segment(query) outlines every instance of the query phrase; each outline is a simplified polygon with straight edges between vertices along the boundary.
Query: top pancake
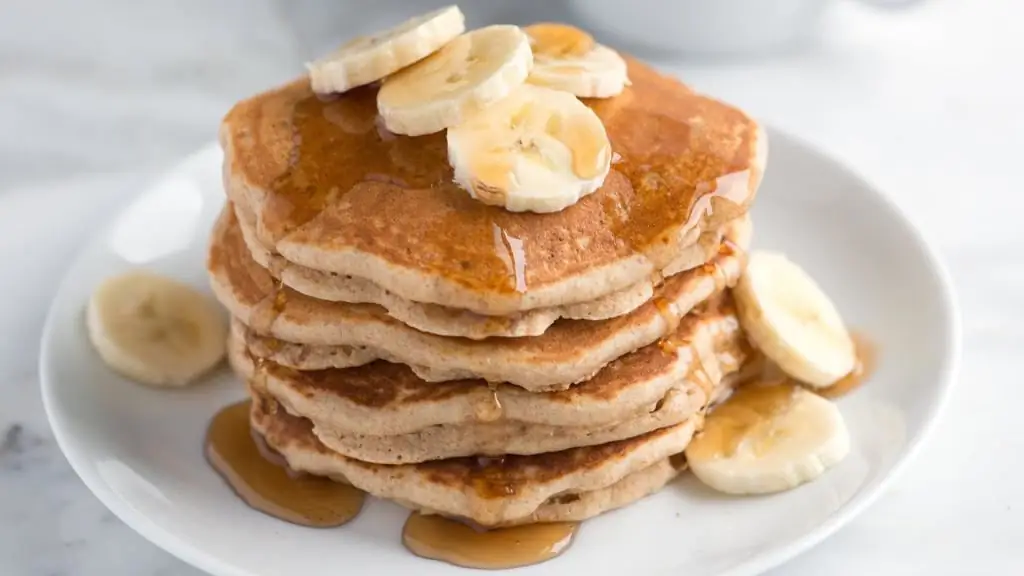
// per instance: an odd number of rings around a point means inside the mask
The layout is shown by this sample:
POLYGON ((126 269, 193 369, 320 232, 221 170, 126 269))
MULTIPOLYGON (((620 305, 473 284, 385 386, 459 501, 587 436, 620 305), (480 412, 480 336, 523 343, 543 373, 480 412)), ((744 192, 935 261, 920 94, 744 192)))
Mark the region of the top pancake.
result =
POLYGON ((375 87, 359 88, 329 100, 316 97, 304 78, 239 103, 226 115, 220 135, 225 154, 225 184, 231 200, 256 216, 256 237, 271 251, 307 268, 365 278, 407 299, 498 315, 592 300, 635 284, 665 267, 704 230, 714 229, 746 212, 761 179, 767 142, 757 123, 738 110, 703 96, 633 60, 628 67, 632 85, 617 97, 587 102, 604 122, 616 159, 602 188, 569 208, 553 214, 515 213, 477 202, 453 183, 443 133, 411 138, 388 133, 377 119, 375 87))

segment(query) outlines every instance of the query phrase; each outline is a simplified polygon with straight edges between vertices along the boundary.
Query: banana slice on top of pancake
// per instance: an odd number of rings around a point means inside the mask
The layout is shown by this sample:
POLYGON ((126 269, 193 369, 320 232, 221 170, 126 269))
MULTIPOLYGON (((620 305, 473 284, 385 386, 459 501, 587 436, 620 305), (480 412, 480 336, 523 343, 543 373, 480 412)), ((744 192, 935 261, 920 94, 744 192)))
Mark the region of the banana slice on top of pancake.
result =
POLYGON ((458 6, 449 6, 408 20, 390 29, 371 36, 357 38, 345 44, 334 52, 307 65, 313 91, 320 94, 344 92, 350 89, 377 81, 430 55, 465 31, 464 16, 458 6))
POLYGON ((706 417, 704 428, 684 450, 691 470, 703 483, 719 491, 732 494, 759 494, 772 493, 790 489, 815 479, 846 457, 850 449, 849 434, 839 409, 831 401, 790 382, 768 385, 749 385, 741 388, 706 417))
POLYGON ((471 31, 459 36, 428 57, 390 76, 383 82, 377 98, 378 109, 387 129, 395 133, 413 136, 433 133, 461 123, 470 115, 504 98, 525 81, 533 64, 533 57, 526 34, 517 26, 495 25, 471 31))
POLYGON ((763 251, 754 251, 749 256, 747 268, 734 289, 740 321, 751 342, 788 375, 817 389, 830 386, 848 374, 855 368, 857 361, 855 346, 836 307, 811 277, 783 254, 763 251))
POLYGON ((101 357, 112 369, 141 383, 157 387, 180 387, 191 383, 218 363, 225 354, 228 327, 225 317, 215 301, 185 284, 149 272, 131 272, 107 280, 96 289, 89 301, 86 314, 87 327, 90 340, 101 357))
POLYGON ((603 98, 617 95, 629 84, 625 60, 615 51, 598 43, 587 33, 570 25, 551 23, 541 23, 525 27, 525 32, 529 36, 534 58, 534 66, 528 78, 529 83, 569 92, 577 96, 603 98))
POLYGON ((595 113, 572 94, 524 83, 506 98, 470 116, 462 123, 449 129, 447 133, 448 157, 453 168, 455 181, 475 198, 487 204, 501 206, 511 211, 555 212, 564 209, 600 187, 609 171, 612 156, 610 143, 603 124, 595 113))

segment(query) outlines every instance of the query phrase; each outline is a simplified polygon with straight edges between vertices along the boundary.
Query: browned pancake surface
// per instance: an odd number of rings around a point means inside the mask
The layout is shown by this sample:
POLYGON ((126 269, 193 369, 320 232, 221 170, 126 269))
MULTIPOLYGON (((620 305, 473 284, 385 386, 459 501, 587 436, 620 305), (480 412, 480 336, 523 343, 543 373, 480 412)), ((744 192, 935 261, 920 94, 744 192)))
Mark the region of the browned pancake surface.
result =
MULTIPOLYGON (((268 270, 256 263, 244 241, 236 215, 232 210, 224 210, 212 235, 207 265, 214 281, 223 285, 225 303, 250 327, 264 335, 287 338, 277 330, 278 325, 328 327, 342 323, 387 326, 409 329, 389 315, 383 307, 372 304, 355 304, 319 300, 296 291, 276 281, 268 270)), ((422 334, 441 348, 459 349, 461 353, 482 354, 499 349, 502 354, 514 354, 533 363, 555 362, 564 363, 575 357, 583 357, 592 349, 634 327, 644 325, 664 314, 663 307, 688 295, 694 285, 710 278, 715 282, 718 292, 734 281, 744 255, 739 246, 725 241, 714 258, 700 267, 670 277, 656 290, 654 298, 626 315, 599 321, 562 319, 551 325, 542 335, 528 338, 509 338, 477 340, 422 334), (731 275, 726 269, 735 270, 731 275)), ((294 337, 293 341, 311 344, 336 344, 321 338, 294 337)))
POLYGON ((599 465, 677 432, 677 427, 662 428, 636 437, 605 444, 532 455, 508 455, 496 458, 463 457, 414 464, 394 465, 375 464, 344 457, 330 450, 317 439, 309 420, 291 415, 273 399, 256 393, 253 398, 252 417, 254 428, 266 437, 272 447, 282 450, 290 445, 343 460, 349 465, 385 472, 390 468, 396 470, 413 471, 425 481, 461 489, 470 488, 481 498, 506 498, 514 496, 526 485, 546 483, 572 473, 578 473, 599 465))
POLYGON ((714 228, 746 210, 761 175, 757 156, 758 124, 733 107, 696 94, 677 81, 631 59, 628 72, 633 85, 615 98, 587 101, 604 122, 617 159, 602 188, 563 211, 551 214, 514 213, 478 202, 453 184, 443 133, 411 138, 387 133, 376 114, 376 89, 367 86, 330 99, 316 97, 305 78, 238 103, 225 118, 222 129, 230 194, 257 212, 259 238, 273 248, 310 246, 332 254, 368 254, 384 262, 484 294, 514 298, 559 281, 644 254, 675 250, 685 230, 714 228))
MULTIPOLYGON (((305 371, 295 370, 267 362, 266 369, 283 377, 297 390, 312 396, 321 391, 367 407, 389 409, 420 403, 434 403, 452 397, 490 390, 489 384, 480 378, 427 383, 405 365, 381 361, 376 361, 359 367, 305 371)), ((675 333, 659 345, 649 345, 609 363, 592 378, 568 389, 541 393, 546 400, 572 404, 598 400, 611 400, 636 383, 647 381, 655 375, 669 371, 678 360, 677 348, 687 345, 702 325, 734 318, 735 312, 730 293, 724 293, 703 304, 682 319, 675 333)), ((734 346, 738 364, 748 354, 745 341, 734 336, 734 331, 724 333, 734 346)), ((500 383, 495 388, 500 397, 506 390, 517 394, 519 389, 500 383)))

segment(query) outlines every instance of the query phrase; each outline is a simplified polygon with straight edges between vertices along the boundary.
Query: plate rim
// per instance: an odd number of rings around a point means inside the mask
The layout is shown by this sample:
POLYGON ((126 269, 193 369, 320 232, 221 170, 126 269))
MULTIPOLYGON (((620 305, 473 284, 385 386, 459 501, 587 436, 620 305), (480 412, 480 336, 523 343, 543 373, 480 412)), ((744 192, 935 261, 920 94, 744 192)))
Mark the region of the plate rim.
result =
MULTIPOLYGON (((765 126, 770 141, 780 139, 855 181, 884 208, 904 224, 912 241, 924 256, 924 262, 935 276, 943 311, 947 316, 944 344, 949 353, 940 367, 935 399, 916 435, 910 438, 902 453, 878 482, 857 494, 819 524, 784 543, 744 559, 738 564, 717 576, 753 576, 781 565, 821 543, 868 508, 897 481, 918 455, 922 446, 929 440, 946 410, 954 387, 959 380, 963 346, 962 313, 951 274, 936 244, 914 219, 881 187, 855 169, 840 161, 827 151, 787 131, 769 124, 765 126)), ((41 337, 38 367, 40 390, 46 417, 60 451, 78 477, 100 502, 131 529, 156 546, 194 567, 219 576, 253 576, 252 572, 245 571, 213 554, 190 544, 134 509, 131 504, 110 490, 102 479, 88 471, 83 453, 72 448, 71 435, 55 412, 56 390, 50 370, 50 343, 57 330, 57 305, 71 288, 71 278, 81 264, 84 254, 94 246, 100 236, 120 215, 120 211, 97 224, 91 236, 76 253, 72 262, 61 277, 57 290, 48 307, 41 337)), ((157 185, 177 175, 188 172, 220 152, 216 141, 211 141, 148 180, 132 200, 147 194, 157 185)), ((674 566, 670 570, 682 569, 686 566, 674 566)))

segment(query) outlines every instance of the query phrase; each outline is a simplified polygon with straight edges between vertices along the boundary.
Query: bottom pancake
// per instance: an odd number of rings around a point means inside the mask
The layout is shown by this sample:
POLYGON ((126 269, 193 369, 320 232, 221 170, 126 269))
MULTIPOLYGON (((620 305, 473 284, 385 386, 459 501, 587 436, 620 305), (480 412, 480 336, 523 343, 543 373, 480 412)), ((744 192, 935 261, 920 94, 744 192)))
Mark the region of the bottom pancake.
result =
MULTIPOLYGON (((310 421, 290 415, 273 399, 255 393, 252 402, 251 424, 271 448, 283 456, 290 467, 298 471, 343 480, 373 495, 398 501, 409 507, 441 514, 466 518, 484 526, 492 526, 540 521, 543 514, 562 514, 565 519, 583 519, 649 494, 650 482, 616 496, 614 490, 602 496, 596 495, 583 504, 572 507, 572 497, 563 498, 561 509, 540 510, 542 506, 554 497, 609 489, 632 474, 649 468, 683 451, 703 420, 697 416, 683 423, 617 442, 530 456, 480 457, 457 458, 410 465, 385 465, 368 463, 345 457, 327 448, 314 436, 310 421)), ((657 477, 668 481, 666 473, 657 477)))
MULTIPOLYGON (((658 491, 686 469, 685 458, 680 455, 675 455, 657 462, 643 469, 631 473, 608 487, 584 492, 567 493, 550 498, 539 506, 531 515, 494 526, 499 527, 546 522, 579 522, 633 503, 658 491)), ((422 513, 434 513, 434 511, 420 508, 411 503, 398 501, 402 505, 422 513)))

